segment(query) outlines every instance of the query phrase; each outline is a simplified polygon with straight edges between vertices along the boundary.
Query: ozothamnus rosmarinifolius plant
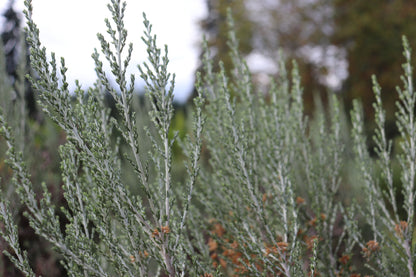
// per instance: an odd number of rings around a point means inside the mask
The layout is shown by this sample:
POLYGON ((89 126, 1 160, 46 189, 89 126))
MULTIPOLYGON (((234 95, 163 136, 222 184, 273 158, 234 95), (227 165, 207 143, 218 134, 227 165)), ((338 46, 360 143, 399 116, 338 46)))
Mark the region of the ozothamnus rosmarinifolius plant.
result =
MULTIPOLYGON (((174 76, 168 72, 167 48, 159 49, 149 23, 145 16, 143 41, 146 45, 148 60, 138 68, 138 75, 146 84, 147 103, 150 107, 148 117, 137 119, 138 110, 133 100, 135 75, 125 76, 133 51, 132 44, 127 44, 127 34, 123 22, 126 3, 112 0, 108 7, 113 21, 106 20, 108 35, 98 35, 102 51, 95 50, 92 56, 96 64, 97 83, 85 92, 78 83, 74 96, 69 92, 64 58, 58 63, 53 53, 49 56, 39 40, 39 31, 32 19, 32 2, 25 0, 28 41, 31 51, 31 65, 38 78, 29 78, 45 113, 66 133, 67 141, 58 149, 61 158, 62 186, 67 206, 56 208, 46 187, 41 195, 37 195, 23 154, 19 147, 20 133, 6 121, 4 112, 0 113, 1 133, 7 145, 7 162, 14 176, 4 186, 14 188, 21 202, 27 209, 26 216, 36 233, 51 243, 69 276, 357 276, 366 274, 376 276, 414 276, 414 254, 413 229, 415 188, 416 130, 414 119, 415 98, 408 43, 403 40, 405 58, 403 88, 398 90, 397 117, 400 150, 396 156, 385 134, 385 117, 380 95, 381 90, 374 78, 376 128, 373 136, 376 158, 370 156, 366 140, 361 109, 357 101, 352 111, 350 126, 337 95, 331 96, 326 110, 318 100, 317 109, 311 120, 304 116, 300 79, 295 62, 289 75, 282 57, 279 66, 279 77, 273 81, 266 95, 257 93, 244 59, 240 56, 230 17, 229 48, 234 67, 231 76, 226 75, 220 63, 220 72, 214 72, 209 52, 205 46, 204 75, 198 74, 196 85, 198 94, 194 101, 191 134, 181 143, 186 161, 187 178, 182 183, 175 183, 174 158, 172 148, 178 136, 172 136, 174 76), (116 103, 118 120, 112 118, 104 102, 104 92, 110 92, 116 103), (135 179, 132 188, 122 176, 129 171, 134 173, 135 179), (200 167, 199 162, 203 143, 204 158, 209 162, 200 167), (61 229, 59 209, 68 223, 61 229), (109 73, 117 81, 115 89, 109 82, 109 73), (110 65, 111 73, 103 71, 103 62, 110 65), (396 175, 401 179, 399 187, 393 182, 396 175), (121 166, 126 159, 130 166, 121 166), (354 192, 343 196, 348 189, 354 192)), ((0 202, 1 237, 9 246, 6 252, 12 262, 27 276, 36 276, 30 260, 19 244, 17 226, 3 189, 0 202)))
MULTIPOLYGON (((66 132, 67 142, 60 147, 63 188, 68 208, 62 210, 69 222, 63 232, 49 193, 45 188, 41 202, 37 200, 30 177, 21 154, 16 150, 12 131, 1 117, 2 132, 9 146, 9 164, 15 174, 14 183, 20 199, 28 208, 27 216, 33 229, 52 244, 57 253, 62 256, 64 267, 71 276, 118 276, 157 275, 161 272, 173 276, 192 271, 189 258, 190 242, 184 231, 187 214, 197 174, 203 122, 201 111, 203 97, 195 98, 195 117, 193 138, 188 138, 184 143, 188 158, 187 167, 188 177, 184 184, 173 184, 172 179, 172 146, 176 138, 168 137, 173 113, 173 101, 174 78, 167 70, 168 60, 166 47, 164 56, 156 44, 156 38, 151 32, 151 25, 145 18, 144 23, 146 28, 143 39, 148 49, 148 61, 139 67, 140 76, 146 83, 146 92, 152 105, 150 116, 152 126, 142 130, 137 129, 135 113, 132 109, 134 75, 130 75, 128 84, 126 73, 132 53, 132 44, 126 45, 127 34, 122 21, 127 4, 115 0, 108 5, 113 21, 106 20, 108 39, 99 33, 98 37, 104 58, 109 64, 117 85, 117 90, 110 85, 107 74, 103 70, 103 62, 97 50, 93 54, 98 80, 95 86, 84 92, 77 83, 74 100, 68 89, 68 84, 65 77, 66 68, 64 58, 58 66, 54 53, 48 60, 46 50, 39 41, 39 31, 32 19, 32 1, 25 1, 26 10, 28 42, 31 48, 32 67, 39 77, 30 81, 39 95, 39 99, 45 113, 66 132), (140 187, 142 194, 133 195, 122 181, 123 170, 120 165, 119 149, 120 139, 129 146, 128 158, 131 164, 130 170, 136 171, 136 186, 140 187), (117 110, 121 118, 117 122, 110 117, 109 109, 104 107, 104 91, 110 92, 115 100, 117 110), (139 132, 147 132, 152 146, 151 154, 142 153, 139 132), (114 142, 112 138, 115 128, 121 136, 114 142)), ((3 198, 2 205, 3 217, 6 227, 1 234, 13 250, 9 256, 26 275, 34 275, 25 254, 17 244, 17 231, 14 224, 9 224, 11 219, 7 201, 3 198)))

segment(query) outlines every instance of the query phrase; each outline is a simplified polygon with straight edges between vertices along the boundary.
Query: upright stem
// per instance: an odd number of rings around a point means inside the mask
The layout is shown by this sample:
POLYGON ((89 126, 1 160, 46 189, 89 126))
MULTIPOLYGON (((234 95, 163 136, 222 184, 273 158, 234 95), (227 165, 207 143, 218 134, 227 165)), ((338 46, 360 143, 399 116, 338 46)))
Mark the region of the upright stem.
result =
POLYGON ((170 172, 169 167, 170 167, 169 163, 170 157, 171 152, 170 154, 168 135, 169 134, 165 133, 164 150, 165 148, 165 209, 166 217, 165 226, 169 226, 170 214, 169 200, 170 180, 170 172))

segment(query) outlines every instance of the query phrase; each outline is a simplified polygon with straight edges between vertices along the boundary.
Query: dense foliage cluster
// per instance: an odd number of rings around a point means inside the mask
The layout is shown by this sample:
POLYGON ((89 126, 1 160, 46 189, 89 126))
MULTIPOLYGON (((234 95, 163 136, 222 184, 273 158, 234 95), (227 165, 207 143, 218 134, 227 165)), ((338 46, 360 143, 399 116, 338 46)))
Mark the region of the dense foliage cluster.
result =
POLYGON ((113 21, 106 20, 107 35, 97 35, 102 48, 92 53, 98 81, 85 92, 78 83, 75 93, 70 93, 65 75, 65 59, 58 61, 53 53, 49 54, 39 41, 39 31, 32 19, 32 2, 26 0, 27 33, 31 65, 36 77, 27 76, 36 92, 46 118, 42 123, 29 120, 23 97, 12 97, 19 92, 7 85, 0 73, 0 93, 4 100, 0 111, 1 157, 0 230, 2 249, 14 266, 27 276, 62 274, 73 276, 358 276, 415 276, 415 251, 414 236, 416 157, 415 93, 412 80, 411 53, 407 40, 403 39, 405 61, 402 88, 398 88, 396 123, 400 138, 395 145, 386 137, 386 116, 377 79, 373 77, 375 128, 372 140, 368 140, 364 131, 362 106, 356 101, 348 117, 337 95, 330 95, 327 109, 317 99, 315 112, 311 118, 305 117, 300 76, 295 61, 290 73, 282 56, 278 62, 279 73, 266 94, 258 92, 253 84, 248 66, 240 54, 232 19, 228 16, 228 41, 230 69, 214 61, 206 42, 202 74, 197 75, 196 90, 187 136, 179 136, 172 126, 174 116, 173 95, 175 76, 168 72, 167 47, 160 49, 150 23, 144 15, 145 32, 142 38, 147 47, 148 60, 138 67, 138 76, 146 83, 146 100, 141 105, 134 94, 134 76, 125 74, 133 52, 123 21, 126 4, 119 0, 112 0, 108 7, 113 21), (25 220, 43 241, 42 247, 51 247, 48 254, 63 267, 54 273, 43 271, 30 253, 33 246, 21 245, 20 220, 25 220), (39 137, 39 129, 56 131, 59 137, 41 151, 44 141, 39 137), (105 93, 110 93, 115 103, 115 111, 111 112, 105 101, 105 93), (37 152, 45 153, 41 169, 33 160, 37 152), (59 143, 59 169, 55 168, 58 158, 50 154, 59 143), (104 63, 110 66, 111 72, 104 72, 104 63), (109 82, 110 74, 116 81, 115 87, 109 82), (179 167, 178 154, 186 162, 179 167), (180 145, 181 153, 173 150, 180 145))

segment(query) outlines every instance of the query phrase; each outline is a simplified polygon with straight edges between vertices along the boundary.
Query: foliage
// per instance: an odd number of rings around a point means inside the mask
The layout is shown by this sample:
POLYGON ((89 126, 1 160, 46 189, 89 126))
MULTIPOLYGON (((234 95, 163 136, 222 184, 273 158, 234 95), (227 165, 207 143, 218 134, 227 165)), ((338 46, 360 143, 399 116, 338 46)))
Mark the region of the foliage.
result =
POLYGON ((395 102, 398 98, 395 92, 397 84, 400 80, 401 65, 400 61, 401 43, 400 37, 405 34, 409 37, 411 45, 415 46, 414 38, 416 34, 416 29, 414 23, 416 19, 416 2, 407 0, 391 1, 376 1, 372 2, 355 0, 351 1, 338 0, 334 3, 334 23, 335 29, 331 39, 334 44, 347 49, 348 71, 348 77, 343 89, 345 93, 346 104, 351 108, 353 99, 358 98, 362 99, 366 117, 370 119, 374 115, 371 104, 374 100, 371 90, 372 86, 370 81, 372 74, 376 75, 385 92, 382 96, 383 102, 387 112, 387 125, 390 130, 397 133, 394 122, 395 102))
MULTIPOLYGON (((400 61, 401 43, 400 37, 404 34, 408 35, 410 45, 414 48, 416 4, 413 0, 382 1, 338 0, 334 1, 322 0, 286 0, 272 1, 244 0, 242 1, 230 1, 235 5, 246 7, 245 12, 241 12, 241 8, 232 7, 235 23, 238 28, 237 37, 241 40, 240 49, 243 56, 258 56, 275 61, 279 58, 278 50, 282 50, 287 58, 298 60, 298 66, 304 89, 303 95, 305 112, 309 115, 313 113, 316 96, 322 97, 324 104, 328 101, 326 91, 333 90, 342 93, 348 110, 352 108, 352 100, 359 97, 363 102, 365 121, 372 123, 373 114, 372 103, 374 98, 371 92, 372 86, 370 79, 373 74, 377 75, 379 81, 385 92, 382 97, 387 113, 388 138, 398 135, 394 120, 396 95, 395 87, 400 80, 401 65, 400 61)), ((227 28, 213 28, 214 32, 205 28, 209 35, 210 45, 226 45, 227 28)), ((220 7, 210 4, 211 9, 205 22, 212 22, 220 12, 220 7)), ((222 55, 227 73, 231 64, 224 50, 218 53, 213 50, 212 56, 222 55)), ((265 85, 266 81, 260 76, 258 85, 265 85)), ((226 1, 207 1, 207 3, 218 2, 228 2, 226 1)), ((206 24, 202 26, 218 26, 214 24, 206 24)), ((216 64, 214 71, 218 72, 216 64)), ((216 47, 220 50, 227 49, 216 47)))
MULTIPOLYGON (((219 64, 221 60, 228 75, 232 67, 232 62, 230 56, 226 54, 230 51, 228 43, 227 9, 231 10, 234 19, 237 23, 234 29, 235 32, 240 41, 240 45, 239 52, 246 54, 250 53, 253 48, 253 43, 252 39, 254 31, 253 30, 253 25, 249 17, 249 13, 246 7, 244 0, 229 1, 221 0, 208 0, 206 1, 208 13, 207 17, 200 23, 202 29, 206 35, 207 45, 210 49, 211 57, 215 62, 213 63, 214 71, 216 72, 220 71, 219 64)), ((204 67, 200 67, 198 71, 202 71, 204 67)), ((203 54, 202 52, 201 59, 203 54)))
POLYGON ((343 60, 342 53, 342 45, 337 49, 331 44, 330 37, 333 31, 334 18, 333 13, 333 1, 323 0, 315 0, 309 1, 297 0, 262 1, 245 0, 246 4, 250 6, 250 16, 253 26, 252 28, 256 30, 253 34, 252 42, 253 46, 253 52, 264 56, 268 59, 276 62, 280 58, 277 51, 282 51, 286 57, 297 60, 299 71, 304 87, 304 91, 303 95, 305 112, 311 115, 315 107, 314 102, 317 95, 327 103, 327 89, 334 90, 338 89, 330 85, 328 81, 330 75, 335 73, 333 67, 338 67, 337 75, 343 70, 336 63, 343 60))
MULTIPOLYGON (((331 1, 325 0, 315 0, 311 1, 297 0, 263 1, 251 0, 231 1, 216 1, 208 0, 208 16, 202 23, 203 29, 207 35, 212 57, 217 61, 222 59, 227 75, 233 65, 228 55, 226 19, 225 7, 230 6, 235 23, 235 33, 240 42, 239 47, 240 52, 243 57, 248 57, 256 64, 263 64, 257 62, 258 56, 262 60, 268 59, 266 71, 258 68, 253 73, 253 85, 266 87, 270 85, 262 74, 277 74, 273 66, 280 58, 279 51, 283 51, 284 55, 291 59, 297 59, 299 71, 302 81, 305 86, 303 95, 305 112, 310 115, 314 109, 315 96, 318 95, 326 102, 329 75, 333 73, 334 61, 338 59, 342 61, 343 57, 337 57, 344 53, 339 49, 334 52, 335 47, 331 43, 330 38, 333 28, 333 5, 331 1)), ((215 73, 219 71, 218 63, 213 63, 215 73)))
POLYGON ((407 40, 403 40, 405 61, 402 89, 398 90, 397 116, 396 121, 401 138, 399 154, 395 157, 385 131, 386 117, 381 98, 381 90, 374 76, 375 110, 374 156, 370 155, 364 131, 361 106, 356 102, 351 113, 351 129, 337 95, 331 95, 327 111, 317 99, 317 110, 312 118, 305 117, 299 73, 294 61, 289 73, 283 57, 279 61, 279 74, 265 97, 255 90, 248 67, 240 53, 232 19, 228 15, 230 59, 232 63, 228 72, 221 61, 216 72, 207 41, 205 45, 203 74, 198 74, 193 110, 188 135, 182 138, 172 129, 174 76, 167 71, 168 62, 167 47, 162 51, 158 46, 150 24, 144 15, 145 30, 143 40, 147 47, 148 60, 137 68, 146 85, 146 108, 139 109, 133 92, 135 75, 125 76, 134 49, 128 43, 123 21, 126 3, 112 0, 108 7, 113 21, 106 20, 107 35, 98 34, 102 55, 96 49, 92 56, 96 64, 97 81, 93 87, 84 92, 78 83, 74 95, 70 94, 65 76, 66 69, 64 58, 58 66, 54 53, 49 56, 39 40, 39 31, 32 19, 32 3, 26 0, 26 9, 28 40, 31 52, 31 65, 39 78, 28 77, 37 93, 44 112, 65 133, 66 141, 59 148, 61 175, 60 181, 66 204, 54 202, 50 191, 44 182, 41 186, 32 176, 21 141, 24 136, 16 123, 22 117, 10 117, 4 107, 0 114, 1 133, 6 144, 7 160, 12 178, 3 178, 0 207, 1 237, 10 246, 5 252, 18 269, 28 276, 36 276, 32 261, 19 242, 14 207, 8 194, 16 195, 26 210, 24 216, 38 235, 49 241, 69 276, 358 276, 362 274, 373 274, 377 276, 414 276, 415 248, 413 238, 414 222, 416 138, 414 116, 415 94, 412 80, 411 53, 407 40), (174 171, 175 141, 181 146, 186 170, 174 171), (110 92, 116 103, 117 119, 111 116, 109 108, 105 104, 105 92, 110 92), (103 68, 104 61, 109 64, 117 86, 113 89, 103 68), (202 153, 207 156, 208 164, 199 165, 202 153), (394 183, 395 176, 400 176, 400 191, 394 183), (186 176, 174 176, 180 172, 186 172, 186 176), (350 178, 348 174, 359 175, 357 179, 350 178), (400 169, 393 171, 396 162, 400 169))
MULTIPOLYGON (((44 182, 51 194, 54 202, 60 202, 60 206, 65 204, 59 182, 59 158, 56 149, 65 138, 64 134, 53 125, 50 120, 41 117, 40 113, 35 112, 34 105, 30 103, 33 92, 24 77, 27 71, 25 51, 16 51, 15 56, 11 55, 5 60, 5 56, 0 55, 0 96, 2 100, 0 104, 3 114, 9 125, 13 129, 15 137, 15 147, 25 155, 27 167, 31 173, 31 177, 36 191, 40 190, 40 183, 44 182), (15 72, 6 72, 8 62, 10 67, 15 63, 15 72), (32 118, 36 113, 36 121, 32 118)), ((63 273, 56 256, 45 241, 35 235, 34 231, 29 225, 23 214, 25 206, 20 204, 14 192, 13 172, 5 163, 6 159, 4 155, 7 148, 6 142, 0 137, 0 172, 1 184, 0 188, 4 197, 10 202, 10 207, 13 211, 13 220, 18 224, 18 240, 21 246, 27 250, 27 254, 34 267, 44 276, 47 271, 51 276, 63 273)), ((9 260, 2 252, 8 248, 6 244, 2 242, 0 260, 0 276, 21 276, 18 271, 14 269, 9 260)), ((13 44, 15 48, 24 48, 21 43, 14 44, 9 42, 9 46, 13 44)), ((3 47, 0 42, 0 52, 3 53, 3 47)))
MULTIPOLYGON (((188 167, 189 178, 181 187, 186 194, 175 194, 171 177, 172 157, 172 145, 175 139, 169 137, 173 108, 172 104, 174 80, 167 71, 168 60, 156 46, 149 22, 145 19, 146 32, 143 38, 148 46, 149 61, 140 68, 142 78, 146 81, 148 95, 153 109, 149 116, 155 128, 136 129, 135 113, 130 109, 133 98, 133 85, 127 85, 125 73, 132 53, 132 45, 126 46, 126 31, 123 25, 125 4, 114 0, 109 6, 115 25, 115 31, 107 19, 110 44, 103 35, 98 35, 104 55, 109 63, 118 85, 119 92, 112 88, 103 70, 98 51, 93 54, 99 79, 95 87, 90 89, 86 97, 79 85, 73 102, 65 77, 65 62, 62 58, 59 73, 55 55, 51 53, 51 60, 47 59, 46 49, 41 46, 38 29, 32 20, 32 7, 30 1, 26 1, 28 26, 28 42, 31 47, 32 67, 38 74, 38 79, 31 78, 32 85, 39 94, 43 110, 66 133, 67 141, 60 149, 63 188, 68 207, 59 207, 68 222, 62 234, 57 210, 51 200, 51 195, 44 186, 42 200, 38 201, 29 173, 11 135, 11 130, 2 117, 2 130, 8 144, 9 165, 13 170, 16 190, 22 202, 28 209, 26 215, 33 229, 52 244, 57 252, 65 259, 64 266, 71 275, 83 274, 105 276, 114 274, 121 275, 162 270, 172 275, 187 269, 186 256, 187 245, 182 231, 197 172, 202 124, 202 119, 198 115, 195 125, 195 140, 187 143, 190 163, 188 167), (132 195, 129 190, 122 182, 122 171, 119 154, 119 140, 114 144, 111 137, 115 127, 129 147, 131 170, 136 171, 136 183, 144 195, 132 195), (109 111, 104 105, 104 88, 112 93, 121 119, 120 125, 110 118, 109 111), (139 149, 139 133, 147 132, 154 153, 149 157, 139 149), (169 82, 171 86, 170 91, 164 91, 169 82), (112 222, 104 227, 101 222, 112 222), (156 262, 161 268, 152 267, 156 262)), ((3 238, 15 247, 15 229, 3 230, 3 238)), ((4 218, 7 218, 8 205, 4 200, 4 218)), ((28 272, 32 272, 26 263, 20 266, 28 272)), ((202 104, 202 99, 196 98, 197 108, 202 104)), ((131 84, 135 81, 131 75, 131 84)))
POLYGON ((3 14, 5 21, 1 36, 4 47, 5 61, 5 69, 11 81, 11 85, 14 86, 15 92, 21 93, 17 97, 24 97, 27 105, 29 113, 32 118, 36 118, 38 116, 35 103, 34 93, 29 84, 24 78, 24 74, 32 74, 27 62, 23 62, 23 59, 29 59, 29 55, 27 46, 25 43, 24 35, 22 33, 21 19, 20 15, 13 7, 14 1, 9 1, 9 6, 3 14), (15 87, 19 85, 22 87, 15 87))
POLYGON ((225 75, 225 71, 215 74, 210 71, 209 52, 205 57, 206 72, 205 81, 205 94, 208 100, 206 138, 210 156, 210 168, 201 171, 203 198, 201 202, 211 222, 213 235, 208 240, 210 253, 216 267, 220 264, 227 269, 228 274, 241 274, 249 276, 275 276, 279 274, 286 276, 305 276, 310 270, 305 264, 311 254, 315 261, 313 270, 332 275, 340 271, 342 265, 338 264, 339 255, 351 253, 354 244, 347 240, 349 247, 340 248, 346 232, 339 225, 340 212, 343 208, 336 196, 340 183, 342 165, 341 160, 344 155, 343 140, 341 133, 342 118, 337 97, 332 98, 331 120, 326 120, 323 113, 319 114, 314 125, 318 133, 308 131, 308 123, 304 116, 302 95, 296 63, 290 77, 282 60, 279 69, 280 77, 269 92, 270 103, 266 103, 262 97, 256 97, 250 79, 250 72, 237 51, 238 45, 234 35, 230 33, 231 54, 234 65, 234 74, 229 80, 225 75), (231 90, 239 93, 233 100, 231 90), (341 228, 338 235, 334 236, 334 230, 341 228))

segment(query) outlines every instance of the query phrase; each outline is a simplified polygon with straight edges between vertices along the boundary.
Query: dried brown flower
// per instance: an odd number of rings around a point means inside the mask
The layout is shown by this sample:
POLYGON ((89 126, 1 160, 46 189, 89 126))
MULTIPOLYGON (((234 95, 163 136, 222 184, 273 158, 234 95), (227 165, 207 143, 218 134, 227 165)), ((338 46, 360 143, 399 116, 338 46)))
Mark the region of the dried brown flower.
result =
POLYGON ((218 244, 217 243, 214 239, 210 238, 209 237, 208 242, 209 251, 214 251, 218 248, 218 244))
POLYGON ((403 236, 407 233, 408 223, 405 221, 400 221, 400 223, 396 224, 395 227, 396 234, 400 237, 403 238, 403 236))
POLYGON ((169 226, 162 226, 161 228, 161 232, 166 234, 170 233, 170 229, 169 226))
POLYGON ((136 261, 135 256, 131 255, 129 256, 131 263, 134 263, 136 261))
POLYGON ((339 258, 339 262, 344 265, 346 265, 349 261, 351 257, 348 255, 343 255, 343 256, 339 258))
POLYGON ((304 203, 305 203, 305 202, 304 198, 298 196, 298 198, 297 196, 295 202, 296 200, 296 204, 300 205, 304 203))
POLYGON ((371 254, 379 250, 380 248, 380 247, 379 243, 374 240, 371 240, 366 243, 366 246, 368 247, 363 247, 362 249, 364 257, 368 258, 372 255, 371 254))
POLYGON ((152 233, 152 238, 158 237, 160 234, 159 235, 159 230, 156 228, 155 228, 152 233))

